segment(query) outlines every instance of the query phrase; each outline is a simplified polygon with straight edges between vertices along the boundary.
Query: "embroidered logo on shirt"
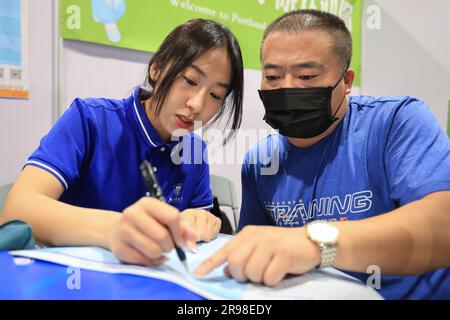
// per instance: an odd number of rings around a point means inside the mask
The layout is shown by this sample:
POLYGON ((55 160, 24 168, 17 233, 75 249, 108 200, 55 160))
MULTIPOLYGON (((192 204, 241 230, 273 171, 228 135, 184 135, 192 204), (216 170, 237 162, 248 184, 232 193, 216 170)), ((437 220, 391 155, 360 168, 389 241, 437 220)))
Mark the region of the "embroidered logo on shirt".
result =
POLYGON ((183 201, 183 196, 181 195, 183 186, 183 183, 178 183, 173 186, 173 195, 174 196, 170 197, 169 202, 174 203, 182 203, 183 201))

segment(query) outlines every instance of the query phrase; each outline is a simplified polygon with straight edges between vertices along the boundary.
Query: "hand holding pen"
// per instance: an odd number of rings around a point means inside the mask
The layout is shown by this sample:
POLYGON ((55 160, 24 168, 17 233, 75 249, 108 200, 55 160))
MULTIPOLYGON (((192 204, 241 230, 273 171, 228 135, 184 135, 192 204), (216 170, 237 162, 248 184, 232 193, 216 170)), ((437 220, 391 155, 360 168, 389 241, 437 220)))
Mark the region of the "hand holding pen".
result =
POLYGON ((196 231, 188 224, 180 220, 180 214, 179 210, 153 197, 144 197, 139 200, 127 208, 120 214, 112 214, 110 222, 101 224, 107 229, 107 236, 105 246, 111 250, 117 258, 124 262, 143 265, 158 265, 165 261, 164 253, 167 253, 174 249, 174 245, 183 246, 189 241, 196 241, 198 236, 196 231))
MULTIPOLYGON (((149 192, 151 197, 153 197, 163 202, 167 201, 166 200, 163 194, 162 190, 156 177, 153 169, 151 165, 148 161, 144 160, 140 166, 141 173, 143 177, 144 181, 149 192)), ((186 256, 184 252, 174 241, 174 247, 176 251, 178 257, 184 266, 187 271, 188 269, 186 260, 186 256)))

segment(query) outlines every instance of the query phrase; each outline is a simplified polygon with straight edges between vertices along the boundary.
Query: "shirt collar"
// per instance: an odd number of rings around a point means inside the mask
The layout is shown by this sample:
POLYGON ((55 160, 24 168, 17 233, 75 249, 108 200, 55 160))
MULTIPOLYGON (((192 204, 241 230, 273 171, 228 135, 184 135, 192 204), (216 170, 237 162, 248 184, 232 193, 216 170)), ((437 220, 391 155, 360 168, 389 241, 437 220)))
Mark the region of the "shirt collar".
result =
POLYGON ((150 147, 167 147, 172 148, 177 142, 166 143, 162 141, 159 135, 154 128, 151 123, 143 107, 139 98, 140 93, 143 88, 137 87, 133 92, 132 96, 129 98, 129 102, 132 104, 131 107, 133 116, 136 121, 137 129, 143 138, 150 147))

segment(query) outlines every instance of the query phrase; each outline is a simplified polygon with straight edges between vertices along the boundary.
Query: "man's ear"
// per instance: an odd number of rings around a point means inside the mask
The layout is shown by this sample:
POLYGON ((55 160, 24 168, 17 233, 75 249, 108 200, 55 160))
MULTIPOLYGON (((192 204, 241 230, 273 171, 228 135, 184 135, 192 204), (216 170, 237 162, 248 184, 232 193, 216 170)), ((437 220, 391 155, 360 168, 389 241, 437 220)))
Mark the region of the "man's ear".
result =
POLYGON ((349 68, 346 72, 344 76, 344 82, 346 94, 348 94, 351 92, 353 83, 355 76, 355 71, 351 68, 349 68))

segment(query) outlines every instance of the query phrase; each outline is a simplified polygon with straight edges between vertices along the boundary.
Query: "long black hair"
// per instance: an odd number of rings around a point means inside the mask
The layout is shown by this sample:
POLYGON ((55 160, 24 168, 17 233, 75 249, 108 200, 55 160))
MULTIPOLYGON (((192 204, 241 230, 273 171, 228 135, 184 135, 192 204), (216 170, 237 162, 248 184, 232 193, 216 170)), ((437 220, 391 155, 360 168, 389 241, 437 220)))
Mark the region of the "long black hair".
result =
POLYGON ((230 87, 224 100, 219 110, 211 120, 208 126, 213 124, 227 114, 226 123, 228 126, 232 119, 231 127, 233 130, 226 138, 224 142, 228 141, 236 132, 240 127, 242 119, 243 85, 244 87, 243 70, 243 61, 240 47, 236 39, 229 29, 214 21, 202 19, 193 19, 175 28, 165 39, 150 61, 148 67, 146 83, 152 87, 154 91, 144 93, 141 97, 142 101, 151 97, 154 103, 154 115, 158 116, 173 83, 180 75, 183 70, 191 65, 191 63, 209 50, 217 48, 225 48, 231 63, 231 80, 230 87), (155 82, 150 75, 150 68, 153 64, 158 71, 164 71, 160 83, 155 90, 155 82))

